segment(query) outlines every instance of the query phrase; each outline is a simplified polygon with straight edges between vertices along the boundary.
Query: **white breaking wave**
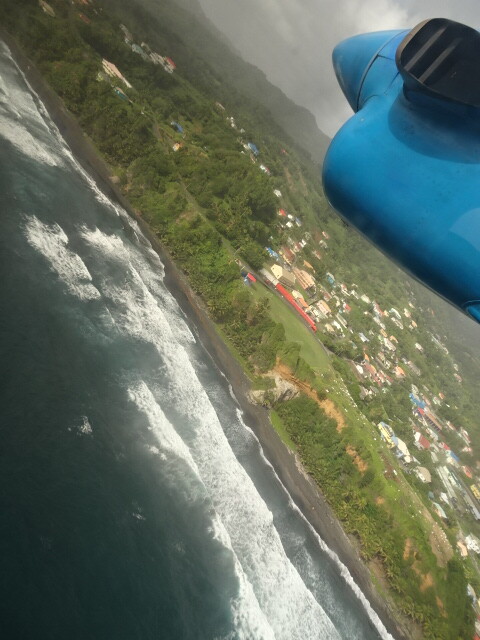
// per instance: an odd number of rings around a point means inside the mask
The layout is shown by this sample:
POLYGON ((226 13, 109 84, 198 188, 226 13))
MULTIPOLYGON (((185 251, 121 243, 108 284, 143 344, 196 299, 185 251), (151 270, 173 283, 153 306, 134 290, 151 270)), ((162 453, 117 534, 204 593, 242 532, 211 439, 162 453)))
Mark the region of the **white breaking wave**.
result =
POLYGON ((68 247, 69 240, 62 228, 58 224, 48 225, 43 223, 35 216, 31 216, 27 221, 24 228, 28 243, 46 258, 51 268, 59 277, 66 286, 69 292, 82 300, 95 300, 101 297, 100 292, 92 283, 91 275, 81 258, 68 247))
POLYGON ((318 545, 334 562, 345 581, 362 604, 374 626, 383 640, 394 640, 394 638, 388 633, 379 617, 361 590, 353 579, 348 569, 340 560, 337 554, 328 547, 302 512, 292 499, 289 493, 282 483, 275 470, 264 454, 257 437, 250 427, 244 423, 241 410, 237 408, 237 415, 244 427, 258 443, 260 454, 265 465, 268 466, 282 488, 289 502, 290 508, 295 511, 304 522, 317 541, 318 545))
MULTIPOLYGON (((128 396, 138 409, 147 417, 151 430, 157 438, 158 446, 148 448, 153 454, 162 456, 163 461, 169 464, 167 476, 174 487, 177 494, 181 493, 185 503, 210 501, 208 490, 202 482, 201 475, 190 451, 166 417, 144 380, 128 387, 128 396)), ((211 535, 232 553, 232 566, 239 579, 240 586, 238 595, 231 603, 233 615, 240 638, 255 638, 269 640, 274 640, 275 636, 261 609, 250 584, 246 578, 238 559, 233 551, 229 535, 217 514, 213 514, 211 535)))
POLYGON ((51 130, 47 125, 31 92, 18 81, 20 72, 10 53, 9 49, 4 43, 0 43, 0 57, 2 74, 0 78, 0 136, 6 139, 20 151, 37 162, 51 166, 59 166, 63 164, 59 145, 53 144, 54 140, 50 137, 51 130))
POLYGON ((85 435, 90 435, 94 432, 93 431, 92 427, 87 417, 88 416, 82 416, 82 422, 80 426, 79 424, 78 431, 81 433, 85 435))
MULTIPOLYGON (((238 575, 243 589, 251 590, 276 639, 301 640, 308 638, 340 638, 329 618, 308 589, 286 555, 273 522, 272 515, 258 493, 252 481, 233 454, 214 409, 196 374, 183 344, 190 344, 191 332, 178 329, 183 323, 174 304, 161 308, 153 292, 162 284, 151 272, 151 268, 144 262, 141 275, 148 271, 148 287, 137 270, 135 250, 127 247, 118 237, 111 237, 98 230, 92 231, 82 229, 82 236, 97 253, 95 259, 123 260, 129 277, 119 282, 99 281, 99 286, 113 316, 117 329, 126 336, 150 343, 158 351, 168 384, 167 394, 170 403, 181 416, 185 431, 177 433, 166 419, 163 409, 166 393, 165 387, 157 389, 153 381, 147 386, 130 388, 130 398, 147 417, 160 449, 167 444, 195 473, 196 481, 201 480, 218 516, 218 526, 225 530, 238 563, 238 575)), ((246 637, 264 638, 269 637, 265 630, 246 637)), ((239 617, 247 615, 241 606, 234 614, 239 617)), ((164 289, 161 301, 172 297, 164 289)), ((260 624, 259 611, 249 622, 255 619, 260 624)))
MULTIPOLYGON (((93 230, 83 226, 79 231, 83 239, 97 252, 96 262, 101 261, 117 264, 119 268, 129 276, 129 283, 125 282, 120 286, 104 280, 101 289, 107 299, 110 299, 117 310, 123 306, 127 309, 137 303, 144 309, 141 314, 126 313, 121 319, 129 325, 124 327, 125 331, 154 344, 156 339, 154 334, 158 329, 156 315, 168 313, 176 319, 169 324, 168 336, 180 343, 195 343, 195 338, 181 316, 181 312, 174 298, 166 289, 163 283, 164 272, 163 265, 156 254, 157 260, 153 259, 153 249, 149 246, 139 248, 133 245, 124 243, 119 236, 105 234, 97 228, 93 230), (145 251, 148 251, 148 260, 145 259, 145 251)), ((167 335, 161 335, 159 339, 168 339, 167 335)))

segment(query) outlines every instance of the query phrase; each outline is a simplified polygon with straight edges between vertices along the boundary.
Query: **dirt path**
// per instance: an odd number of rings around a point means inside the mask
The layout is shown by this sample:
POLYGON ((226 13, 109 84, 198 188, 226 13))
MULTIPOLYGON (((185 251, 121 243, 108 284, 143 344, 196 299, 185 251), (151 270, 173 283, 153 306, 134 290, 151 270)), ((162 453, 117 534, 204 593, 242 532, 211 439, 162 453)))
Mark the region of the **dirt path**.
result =
POLYGON ((346 425, 345 418, 335 405, 330 399, 321 400, 318 396, 317 392, 307 383, 296 378, 288 366, 278 361, 273 371, 283 379, 289 382, 298 388, 303 393, 315 401, 318 405, 326 414, 330 418, 336 421, 338 431, 342 431, 346 425))

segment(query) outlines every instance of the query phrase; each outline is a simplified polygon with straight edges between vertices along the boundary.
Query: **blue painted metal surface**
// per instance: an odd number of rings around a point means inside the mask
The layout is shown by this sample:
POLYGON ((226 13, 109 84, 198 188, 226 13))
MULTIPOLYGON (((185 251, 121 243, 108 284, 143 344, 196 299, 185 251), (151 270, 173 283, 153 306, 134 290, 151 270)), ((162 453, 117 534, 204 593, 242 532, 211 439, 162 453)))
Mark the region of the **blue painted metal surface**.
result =
POLYGON ((409 31, 401 30, 356 36, 341 43, 334 49, 333 62, 339 83, 355 113, 333 139, 324 162, 323 176, 325 192, 333 207, 378 247, 417 279, 480 322, 480 116, 477 110, 420 95, 406 97, 401 76, 394 58, 398 46, 409 31))

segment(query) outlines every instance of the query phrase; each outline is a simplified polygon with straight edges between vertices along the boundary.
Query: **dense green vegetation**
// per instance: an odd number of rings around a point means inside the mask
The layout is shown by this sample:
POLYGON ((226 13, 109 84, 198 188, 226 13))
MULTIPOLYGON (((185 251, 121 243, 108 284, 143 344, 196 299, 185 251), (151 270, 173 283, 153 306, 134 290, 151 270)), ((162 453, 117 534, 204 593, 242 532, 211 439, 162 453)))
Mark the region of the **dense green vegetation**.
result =
POLYGON ((371 465, 363 474, 345 454, 345 447, 352 443, 351 436, 338 431, 336 422, 327 416, 312 399, 301 397, 283 403, 276 407, 276 411, 311 474, 315 478, 342 521, 347 531, 357 536, 363 541, 362 554, 366 560, 381 558, 391 587, 402 596, 399 606, 403 612, 423 624, 425 638, 470 638, 473 613, 464 596, 467 584, 460 561, 452 558, 443 571, 445 580, 442 597, 448 615, 439 619, 436 615, 437 606, 434 590, 428 589, 423 591, 420 585, 412 581, 408 571, 418 562, 420 553, 432 553, 427 547, 413 555, 404 556, 405 541, 402 528, 395 526, 395 519, 374 498, 384 494, 382 476, 373 471, 374 461, 369 453, 357 445, 355 451, 362 454, 362 460, 371 465))
MULTIPOLYGON (((274 406, 273 421, 285 441, 295 445, 310 474, 316 479, 347 530, 358 538, 365 560, 380 562, 399 609, 423 626, 425 637, 456 640, 472 637, 472 612, 466 593, 465 573, 471 570, 455 556, 442 564, 433 553, 429 539, 432 523, 439 527, 438 517, 431 514, 425 489, 404 474, 395 458, 380 444, 372 424, 382 420, 395 424, 396 433, 411 445, 409 389, 412 382, 425 385, 435 394, 442 391, 450 402, 437 410, 445 417, 476 430, 475 378, 461 385, 453 378, 455 359, 431 340, 441 329, 428 309, 437 310, 436 302, 348 229, 329 210, 313 163, 273 121, 265 109, 237 91, 219 72, 191 53, 178 34, 131 3, 115 3, 113 19, 96 4, 80 7, 86 21, 79 17, 80 8, 60 0, 51 0, 55 19, 42 12, 35 0, 0 0, 0 21, 16 38, 75 116, 118 177, 124 193, 157 234, 186 274, 234 351, 251 376, 257 378, 281 361, 309 394, 274 406), (376 391, 374 383, 358 380, 351 363, 363 361, 365 351, 376 352, 380 343, 370 305, 358 298, 351 298, 348 321, 352 332, 342 337, 323 330, 320 338, 330 354, 278 297, 256 284, 250 291, 240 276, 240 266, 258 269, 268 260, 265 246, 278 247, 292 240, 310 239, 296 259, 310 262, 317 281, 326 287, 326 272, 333 272, 337 281, 357 286, 385 309, 406 307, 413 300, 412 319, 419 325, 414 334, 403 330, 397 352, 421 370, 420 378, 410 373, 387 390, 362 399, 360 386, 376 391), (179 71, 171 75, 131 51, 118 27, 123 20, 139 43, 145 39, 153 49, 176 58, 179 71), (289 231, 278 224, 278 204, 302 219, 303 226, 289 231), (102 57, 114 63, 133 87, 100 75, 102 57), (271 175, 262 172, 244 144, 253 140, 271 175), (346 421, 343 430, 325 411, 327 397, 346 421), (370 336, 367 348, 358 337, 360 330, 370 336), (272 193, 275 188, 282 191, 281 201, 272 193), (127 100, 113 90, 118 85, 127 100), (408 539, 412 552, 404 553, 408 539), (421 354, 414 343, 424 346, 421 354)), ((457 336, 448 346, 457 354, 463 347, 457 336)), ((468 358, 468 373, 477 371, 475 359, 468 358)), ((385 320, 389 335, 398 331, 390 320, 385 320)), ((446 530, 453 542, 455 525, 446 530)))

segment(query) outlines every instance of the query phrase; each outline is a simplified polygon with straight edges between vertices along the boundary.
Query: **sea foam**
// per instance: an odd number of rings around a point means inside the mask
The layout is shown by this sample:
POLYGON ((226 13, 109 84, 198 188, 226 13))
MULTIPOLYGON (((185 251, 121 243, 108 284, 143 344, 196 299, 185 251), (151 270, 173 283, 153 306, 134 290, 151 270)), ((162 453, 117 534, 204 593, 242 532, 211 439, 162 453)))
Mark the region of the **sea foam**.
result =
POLYGON ((24 231, 28 242, 34 248, 47 260, 51 268, 58 276, 66 286, 68 292, 82 300, 92 300, 99 299, 101 295, 97 288, 92 284, 92 278, 85 264, 79 256, 68 247, 69 241, 67 236, 63 230, 58 224, 48 225, 42 222, 35 216, 30 216, 25 224, 24 231))

